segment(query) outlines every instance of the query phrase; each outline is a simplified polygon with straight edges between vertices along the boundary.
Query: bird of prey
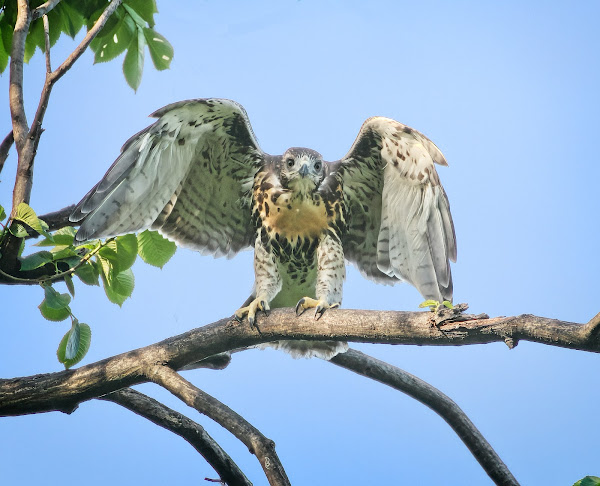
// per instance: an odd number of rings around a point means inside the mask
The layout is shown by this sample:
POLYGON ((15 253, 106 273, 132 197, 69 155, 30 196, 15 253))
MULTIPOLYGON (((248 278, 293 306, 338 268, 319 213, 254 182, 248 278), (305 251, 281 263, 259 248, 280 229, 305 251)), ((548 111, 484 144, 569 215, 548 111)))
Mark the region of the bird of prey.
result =
MULTIPOLYGON (((151 114, 158 120, 129 139, 101 181, 79 203, 69 219, 81 223, 75 240, 82 241, 153 229, 180 245, 207 254, 230 257, 247 248, 254 247, 255 282, 251 297, 234 314, 240 322, 245 316, 254 327, 258 312, 295 305, 298 314, 312 307, 316 317, 341 304, 346 259, 354 264, 365 277, 386 285, 405 280, 415 286, 425 299, 452 300, 452 280, 449 260, 456 261, 455 234, 448 200, 433 164, 448 165, 436 145, 419 132, 389 118, 373 117, 365 121, 348 153, 338 161, 327 163, 317 151, 305 148, 290 148, 282 155, 270 155, 261 151, 243 106, 233 101, 222 99, 194 99, 171 104, 151 114)), ((310 346, 297 345, 295 355, 321 355, 310 346)))

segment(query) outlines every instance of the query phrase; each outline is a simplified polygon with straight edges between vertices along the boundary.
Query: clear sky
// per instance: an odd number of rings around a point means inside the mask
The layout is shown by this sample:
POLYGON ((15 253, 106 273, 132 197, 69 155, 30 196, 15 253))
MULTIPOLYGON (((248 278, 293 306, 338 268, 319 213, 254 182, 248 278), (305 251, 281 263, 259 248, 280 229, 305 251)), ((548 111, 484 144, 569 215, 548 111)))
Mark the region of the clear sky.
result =
MULTIPOLYGON (((366 117, 385 114, 428 135, 443 151, 451 167, 438 170, 451 203, 458 242, 458 262, 453 266, 455 302, 469 302, 472 313, 486 312, 493 316, 528 313, 584 323, 600 311, 597 295, 600 270, 597 185, 600 175, 597 151, 600 73, 599 3, 595 2, 431 2, 291 0, 267 1, 162 1, 156 27, 176 48, 171 70, 158 73, 152 69, 149 54, 142 84, 136 95, 124 82, 119 61, 93 67, 89 53, 54 87, 36 162, 32 204, 40 215, 78 201, 102 176, 130 135, 151 123, 145 116, 167 103, 195 97, 227 97, 244 105, 263 150, 276 155, 290 146, 309 146, 333 161, 346 153, 366 117)), ((409 397, 319 360, 295 360, 277 351, 239 352, 225 371, 187 371, 184 376, 240 413, 272 439, 294 485, 448 484, 492 484, 462 443, 438 416, 409 397)), ((598 448, 600 385, 598 355, 523 342, 511 352, 502 344, 450 348, 368 345, 355 347, 418 375, 446 393, 464 409, 523 485, 569 485, 587 474, 600 475, 598 448)), ((216 474, 187 443, 112 403, 87 402, 70 416, 57 413, 0 419, 0 483, 56 485, 76 481, 86 484, 199 484, 216 474)), ((136 290, 121 309, 107 301, 101 289, 78 286, 72 309, 93 330, 92 347, 83 364, 140 347, 232 314, 247 297, 253 281, 251 252, 219 261, 182 249, 162 271, 136 263, 136 290)), ((54 351, 68 324, 46 322, 35 308, 42 298, 41 288, 0 288, 2 339, 1 378, 61 370, 54 351)), ((345 308, 415 310, 422 299, 410 285, 377 286, 350 269, 344 291, 345 308)), ((199 421, 227 450, 256 485, 267 484, 257 460, 230 434, 151 385, 138 387, 199 421)), ((26 70, 27 108, 31 120, 42 81, 43 59, 37 57, 26 70)), ((15 168, 14 151, 1 176, 0 203, 9 207, 15 168)), ((11 128, 7 102, 8 74, 0 77, 0 136, 11 128)), ((75 45, 65 38, 52 53, 56 66, 75 45)))

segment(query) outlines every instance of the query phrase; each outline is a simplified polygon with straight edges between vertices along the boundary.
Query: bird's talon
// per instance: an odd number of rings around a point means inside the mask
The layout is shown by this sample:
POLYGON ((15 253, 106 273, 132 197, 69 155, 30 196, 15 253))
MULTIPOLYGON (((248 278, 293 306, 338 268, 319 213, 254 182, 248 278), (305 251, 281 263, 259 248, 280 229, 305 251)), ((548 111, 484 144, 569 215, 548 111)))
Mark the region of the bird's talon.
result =
POLYGON ((299 316, 306 310, 302 305, 304 304, 305 300, 304 298, 301 298, 296 305, 295 310, 296 315, 299 316), (302 311, 298 312, 298 311, 300 307, 302 311))

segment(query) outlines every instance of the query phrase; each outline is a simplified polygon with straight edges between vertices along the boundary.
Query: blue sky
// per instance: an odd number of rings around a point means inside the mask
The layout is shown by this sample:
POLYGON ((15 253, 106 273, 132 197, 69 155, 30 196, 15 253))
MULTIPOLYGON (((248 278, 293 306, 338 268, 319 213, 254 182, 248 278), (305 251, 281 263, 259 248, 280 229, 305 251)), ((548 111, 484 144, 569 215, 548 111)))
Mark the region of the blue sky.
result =
MULTIPOLYGON (((309 146, 333 161, 346 153, 367 116, 389 116, 428 135, 443 151, 451 167, 437 170, 450 199, 458 241, 458 262, 453 266, 455 302, 468 302, 473 313, 486 312, 493 316, 529 313, 584 323, 600 311, 596 295, 600 270, 597 186, 600 171, 596 147, 600 94, 598 8, 597 2, 429 2, 280 0, 268 2, 160 1, 156 29, 171 41, 176 53, 170 70, 157 73, 149 60, 137 95, 124 83, 119 62, 93 66, 88 52, 54 88, 36 161, 32 206, 41 214, 78 201, 102 176, 129 136, 150 123, 146 115, 169 102, 195 97, 227 97, 244 105, 263 150, 276 155, 290 146, 309 146)), ((240 413, 273 440, 293 484, 492 484, 465 447, 438 416, 412 399, 317 359, 296 361, 277 351, 239 352, 226 370, 185 372, 187 378, 240 413)), ((450 348, 368 345, 355 347, 418 375, 446 393, 466 411, 522 484, 565 485, 589 474, 600 475, 598 444, 600 392, 597 355, 522 342, 511 352, 502 344, 450 348)), ((202 484, 202 478, 217 476, 185 441, 110 403, 87 402, 69 417, 58 413, 0 419, 0 481, 7 484, 60 484, 79 476, 87 484, 202 484)), ((107 302, 101 289, 79 286, 72 307, 76 315, 93 328, 92 348, 83 364, 152 343, 231 314, 247 297, 253 280, 251 252, 218 261, 182 249, 162 271, 136 263, 136 290, 121 309, 107 302)), ((43 321, 36 307, 43 297, 40 288, 0 288, 4 345, 0 377, 13 377, 61 370, 54 353, 67 324, 43 321)), ((411 286, 382 287, 367 281, 350 268, 344 290, 344 308, 415 310, 422 299, 411 286)), ((151 385, 140 388, 200 422, 234 458, 255 484, 267 484, 256 460, 228 433, 151 385)), ((26 69, 27 108, 31 120, 42 82, 43 61, 39 56, 26 69)), ((15 169, 14 152, 1 175, 0 204, 9 205, 15 169)), ((0 133, 11 129, 7 101, 8 75, 0 77, 0 133)), ((76 45, 65 38, 52 53, 55 66, 76 45)))

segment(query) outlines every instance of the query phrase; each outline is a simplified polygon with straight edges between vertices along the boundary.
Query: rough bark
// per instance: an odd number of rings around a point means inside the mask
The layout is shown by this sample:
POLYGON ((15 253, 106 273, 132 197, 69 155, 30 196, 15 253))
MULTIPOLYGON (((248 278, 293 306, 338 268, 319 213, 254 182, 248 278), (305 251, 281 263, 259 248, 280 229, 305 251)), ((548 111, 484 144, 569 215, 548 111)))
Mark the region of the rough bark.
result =
POLYGON ((0 380, 0 416, 18 415, 56 410, 71 413, 82 402, 131 385, 148 381, 145 371, 160 363, 176 370, 216 354, 275 340, 345 340, 354 342, 429 345, 461 345, 506 342, 512 347, 520 340, 600 353, 600 315, 584 325, 531 315, 491 318, 444 312, 436 316, 430 312, 371 311, 339 309, 328 311, 318 322, 309 316, 296 317, 292 309, 275 309, 268 318, 262 315, 258 319, 260 334, 245 322, 241 323, 227 318, 170 338, 153 345, 141 348, 72 370, 17 378, 0 380))

